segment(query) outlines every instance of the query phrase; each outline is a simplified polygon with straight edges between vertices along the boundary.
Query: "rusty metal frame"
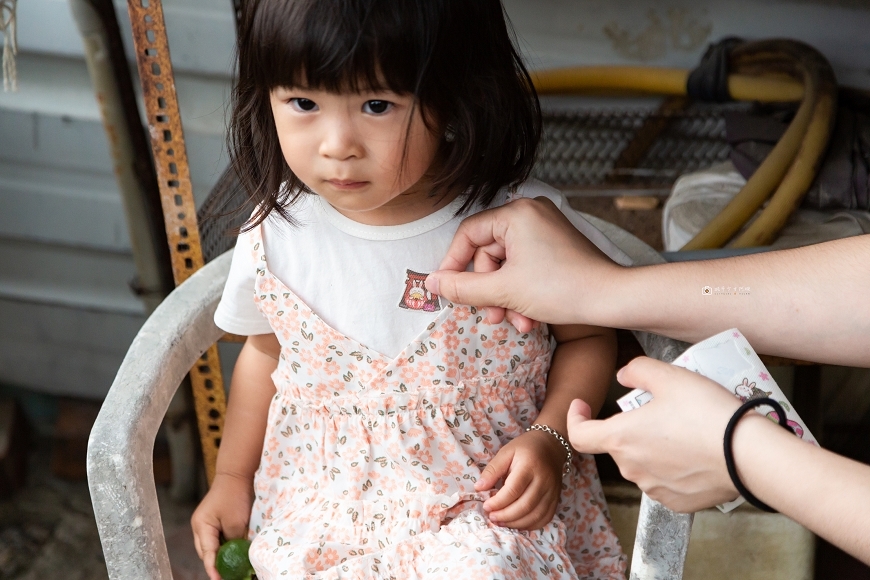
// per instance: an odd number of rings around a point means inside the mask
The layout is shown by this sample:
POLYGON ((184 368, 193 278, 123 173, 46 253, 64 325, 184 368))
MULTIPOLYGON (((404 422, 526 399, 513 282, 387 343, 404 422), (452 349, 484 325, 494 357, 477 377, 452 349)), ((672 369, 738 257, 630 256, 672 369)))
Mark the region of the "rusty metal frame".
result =
MULTIPOLYGON (((133 33, 134 44, 159 188, 174 280, 178 286, 204 265, 189 168, 166 32, 161 0, 128 0, 128 7, 133 33)), ((218 447, 222 436, 226 405, 224 386, 216 344, 212 345, 201 357, 189 373, 207 478, 210 485, 213 480, 218 447)))

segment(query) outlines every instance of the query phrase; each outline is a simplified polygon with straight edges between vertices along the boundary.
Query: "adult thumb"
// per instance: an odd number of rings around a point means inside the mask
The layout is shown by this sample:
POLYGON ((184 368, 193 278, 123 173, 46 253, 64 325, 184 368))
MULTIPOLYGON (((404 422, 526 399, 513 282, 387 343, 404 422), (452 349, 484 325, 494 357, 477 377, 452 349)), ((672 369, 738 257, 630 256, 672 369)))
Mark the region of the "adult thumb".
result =
POLYGON ((602 428, 606 422, 591 419, 591 407, 580 399, 575 399, 569 408, 567 420, 567 425, 569 437, 572 447, 579 452, 593 454, 606 452, 602 444, 602 428))
POLYGON ((427 290, 455 303, 476 306, 491 306, 508 307, 503 291, 504 283, 499 281, 499 271, 486 273, 474 272, 459 272, 448 270, 440 270, 430 274, 427 278, 425 284, 427 290))

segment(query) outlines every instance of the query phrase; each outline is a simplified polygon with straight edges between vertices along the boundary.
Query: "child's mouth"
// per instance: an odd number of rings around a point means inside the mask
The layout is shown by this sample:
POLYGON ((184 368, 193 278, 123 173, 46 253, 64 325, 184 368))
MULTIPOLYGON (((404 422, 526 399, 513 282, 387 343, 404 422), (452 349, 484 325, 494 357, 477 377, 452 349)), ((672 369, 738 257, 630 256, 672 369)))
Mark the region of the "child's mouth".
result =
POLYGON ((361 188, 369 182, 364 181, 344 180, 335 179, 331 179, 326 181, 335 188, 343 190, 350 190, 357 189, 361 188))

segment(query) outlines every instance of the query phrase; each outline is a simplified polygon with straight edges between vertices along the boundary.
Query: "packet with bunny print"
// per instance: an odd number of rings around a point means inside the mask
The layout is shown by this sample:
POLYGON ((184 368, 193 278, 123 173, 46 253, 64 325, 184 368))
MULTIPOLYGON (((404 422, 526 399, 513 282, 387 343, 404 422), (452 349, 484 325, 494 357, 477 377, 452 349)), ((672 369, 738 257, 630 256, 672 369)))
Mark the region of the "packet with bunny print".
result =
MULTIPOLYGON (((723 386, 744 402, 754 399, 771 398, 780 403, 785 411, 788 425, 792 427, 798 437, 813 444, 818 444, 802 420, 743 335, 736 329, 730 329, 698 343, 688 349, 672 363, 707 377, 723 386)), ((617 401, 623 412, 633 410, 652 400, 651 393, 639 389, 635 389, 617 401)), ((733 501, 717 506, 722 512, 729 512, 745 501, 741 496, 733 501)), ((755 410, 776 422, 778 418, 777 412, 768 406, 759 406, 755 410)))

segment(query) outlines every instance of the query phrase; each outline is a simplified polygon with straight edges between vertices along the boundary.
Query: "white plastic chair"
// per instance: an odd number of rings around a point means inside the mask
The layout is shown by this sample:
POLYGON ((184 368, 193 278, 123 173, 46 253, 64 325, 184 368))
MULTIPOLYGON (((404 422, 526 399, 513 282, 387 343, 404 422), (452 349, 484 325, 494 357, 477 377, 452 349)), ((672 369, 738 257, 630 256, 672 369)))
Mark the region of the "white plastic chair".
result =
MULTIPOLYGON (((229 270, 232 252, 227 252, 205 266, 175 290, 147 320, 132 343, 107 396, 90 435, 88 450, 88 481, 109 577, 114 580, 167 580, 172 578, 153 476, 152 454, 156 434, 174 393, 188 371, 202 355, 223 333, 214 325, 213 316, 229 270)), ((692 514, 676 514, 644 495, 641 504, 630 576, 631 580, 681 579, 692 523, 692 514)), ((587 215, 589 221, 583 233, 611 258, 626 266, 658 263, 664 261, 654 250, 630 234, 611 224, 587 215)), ((646 355, 668 362, 673 360, 688 346, 683 343, 648 333, 636 333, 646 355)))

